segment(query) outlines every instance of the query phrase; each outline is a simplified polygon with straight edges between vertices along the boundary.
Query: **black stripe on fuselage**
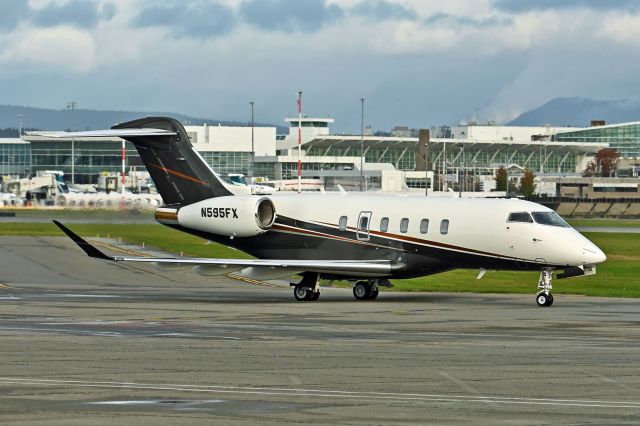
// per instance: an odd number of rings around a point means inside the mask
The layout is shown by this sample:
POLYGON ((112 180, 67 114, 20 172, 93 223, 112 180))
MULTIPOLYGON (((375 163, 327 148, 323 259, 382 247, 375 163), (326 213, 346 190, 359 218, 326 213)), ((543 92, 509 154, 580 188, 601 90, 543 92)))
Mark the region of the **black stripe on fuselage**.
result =
POLYGON ((166 225, 176 229, 241 250, 258 258, 269 259, 330 260, 388 260, 394 262, 401 262, 406 266, 402 271, 398 271, 393 275, 399 278, 429 275, 457 268, 466 269, 525 270, 538 270, 542 267, 555 265, 541 265, 534 261, 524 260, 405 236, 371 231, 369 241, 361 241, 356 238, 356 232, 353 228, 343 231, 326 224, 303 221, 282 216, 278 216, 273 228, 265 233, 254 237, 232 238, 188 228, 178 225, 166 225))

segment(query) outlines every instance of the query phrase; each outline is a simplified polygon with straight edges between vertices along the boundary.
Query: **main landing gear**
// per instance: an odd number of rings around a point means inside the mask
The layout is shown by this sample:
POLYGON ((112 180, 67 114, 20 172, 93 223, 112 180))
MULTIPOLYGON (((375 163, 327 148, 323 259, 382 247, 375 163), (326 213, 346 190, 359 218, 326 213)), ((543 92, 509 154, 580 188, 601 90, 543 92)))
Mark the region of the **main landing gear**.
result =
POLYGON ((536 301, 538 306, 543 306, 547 307, 553 305, 553 295, 551 294, 552 284, 552 268, 545 268, 541 270, 538 286, 539 291, 536 296, 536 301))
POLYGON ((297 301, 317 301, 320 296, 320 287, 319 285, 320 277, 318 273, 305 273, 299 284, 292 283, 291 286, 294 286, 294 296, 297 301))
POLYGON ((353 293, 354 297, 358 300, 375 300, 378 296, 379 292, 378 283, 375 281, 358 281, 353 288, 353 293))

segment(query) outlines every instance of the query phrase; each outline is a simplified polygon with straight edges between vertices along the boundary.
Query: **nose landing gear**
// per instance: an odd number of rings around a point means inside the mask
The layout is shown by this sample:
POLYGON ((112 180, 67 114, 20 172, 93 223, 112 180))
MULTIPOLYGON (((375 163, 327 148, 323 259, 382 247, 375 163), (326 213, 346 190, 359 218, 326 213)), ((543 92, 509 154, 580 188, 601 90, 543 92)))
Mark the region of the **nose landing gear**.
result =
POLYGON ((545 268, 541 270, 538 286, 539 291, 536 296, 536 302, 538 306, 543 306, 547 307, 553 305, 553 295, 551 294, 552 286, 552 268, 545 268))

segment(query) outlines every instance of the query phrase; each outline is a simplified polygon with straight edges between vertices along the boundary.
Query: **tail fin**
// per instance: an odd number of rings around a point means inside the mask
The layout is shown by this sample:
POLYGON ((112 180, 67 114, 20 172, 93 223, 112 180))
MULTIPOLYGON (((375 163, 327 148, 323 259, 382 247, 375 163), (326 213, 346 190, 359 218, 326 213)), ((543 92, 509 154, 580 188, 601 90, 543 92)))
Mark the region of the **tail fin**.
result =
POLYGON ((190 204, 204 199, 222 196, 233 195, 194 148, 191 144, 184 128, 177 120, 165 117, 148 117, 115 125, 111 129, 160 129, 175 132, 175 135, 141 136, 122 136, 135 146, 165 204, 190 204))

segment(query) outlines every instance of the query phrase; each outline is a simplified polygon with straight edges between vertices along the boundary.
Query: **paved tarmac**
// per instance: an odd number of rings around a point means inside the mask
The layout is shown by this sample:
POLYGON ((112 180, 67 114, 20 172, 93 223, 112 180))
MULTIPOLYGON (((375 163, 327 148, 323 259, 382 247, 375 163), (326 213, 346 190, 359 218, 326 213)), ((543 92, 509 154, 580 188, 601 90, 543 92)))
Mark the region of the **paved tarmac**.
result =
POLYGON ((640 300, 556 296, 552 308, 538 308, 534 302, 535 282, 530 295, 418 294, 383 292, 375 302, 356 302, 348 289, 324 288, 319 302, 296 303, 289 288, 270 285, 255 285, 225 277, 203 278, 189 271, 159 271, 150 266, 128 266, 89 259, 65 238, 1 237, 0 248, 0 418, 3 424, 29 423, 48 424, 281 424, 285 423, 330 424, 637 424, 640 420, 640 300))

